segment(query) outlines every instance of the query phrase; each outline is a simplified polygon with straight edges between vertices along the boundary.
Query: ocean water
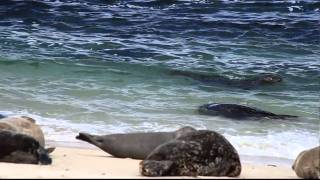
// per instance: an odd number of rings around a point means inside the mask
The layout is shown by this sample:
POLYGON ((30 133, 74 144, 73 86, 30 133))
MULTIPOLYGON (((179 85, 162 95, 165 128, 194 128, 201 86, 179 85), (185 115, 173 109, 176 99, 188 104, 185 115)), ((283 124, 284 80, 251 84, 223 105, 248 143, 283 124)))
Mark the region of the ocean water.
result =
POLYGON ((27 115, 35 118, 42 127, 48 140, 72 142, 77 142, 75 137, 79 131, 83 131, 96 134, 123 133, 141 131, 171 131, 186 125, 201 129, 214 130, 224 135, 242 155, 269 156, 293 159, 303 150, 319 145, 320 131, 320 83, 320 2, 315 0, 302 1, 294 0, 279 1, 273 0, 228 0, 213 1, 199 0, 68 0, 64 1, 54 0, 30 1, 0 0, 0 114, 9 115, 27 115), (288 114, 300 116, 297 120, 280 120, 240 121, 219 117, 200 115, 196 111, 199 106, 210 102, 242 104, 281 114, 288 114), (245 89, 218 84, 207 84, 188 78, 169 74, 174 70, 221 75, 233 79, 256 75, 260 73, 277 73, 283 77, 283 82, 278 85, 245 89))

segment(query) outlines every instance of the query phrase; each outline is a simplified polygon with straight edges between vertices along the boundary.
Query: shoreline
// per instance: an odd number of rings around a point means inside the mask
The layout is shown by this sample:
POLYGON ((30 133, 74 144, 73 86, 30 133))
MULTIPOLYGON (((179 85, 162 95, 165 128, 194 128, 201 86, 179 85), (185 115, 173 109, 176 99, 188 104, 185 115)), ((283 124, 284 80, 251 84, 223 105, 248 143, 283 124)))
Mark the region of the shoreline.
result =
MULTIPOLYGON (((84 142, 62 142, 50 141, 46 143, 48 147, 52 146, 56 147, 55 151, 51 154, 53 161, 52 165, 40 165, 22 164, 4 163, 0 162, 0 178, 69 178, 151 178, 147 177, 141 176, 139 172, 139 162, 142 161, 128 158, 116 158, 112 156, 92 145, 84 142)), ((242 170, 240 176, 236 177, 217 177, 209 176, 187 177, 183 176, 169 178, 185 179, 186 178, 207 179, 207 178, 228 179, 234 178, 238 179, 257 178, 282 178, 286 179, 291 178, 299 178, 291 168, 291 161, 293 160, 273 157, 262 157, 256 156, 240 155, 242 170)), ((170 177, 154 177, 157 178, 168 178, 170 177)))
MULTIPOLYGON (((279 157, 269 156, 261 156, 247 155, 239 154, 242 163, 256 164, 259 165, 281 166, 291 168, 292 164, 294 163, 294 159, 283 158, 279 157)), ((47 146, 61 147, 66 148, 73 148, 86 149, 103 151, 101 150, 97 147, 88 143, 80 141, 78 142, 57 141, 56 141, 47 141, 47 146)))
MULTIPOLYGON (((74 147, 63 147, 59 145, 51 155, 53 162, 51 165, 38 165, 24 164, 4 163, 0 163, 0 178, 41 178, 39 179, 48 178, 151 178, 147 177, 141 176, 139 172, 139 164, 141 160, 137 160, 128 158, 116 158, 96 148, 74 147)), ((250 163, 242 162, 242 170, 240 176, 236 177, 218 177, 208 176, 188 177, 184 176, 166 177, 154 177, 157 178, 168 178, 183 179, 187 178, 206 179, 211 178, 222 179, 231 179, 235 178, 239 179, 256 178, 298 178, 295 173, 291 168, 283 166, 274 166, 262 165, 254 163, 250 163)))

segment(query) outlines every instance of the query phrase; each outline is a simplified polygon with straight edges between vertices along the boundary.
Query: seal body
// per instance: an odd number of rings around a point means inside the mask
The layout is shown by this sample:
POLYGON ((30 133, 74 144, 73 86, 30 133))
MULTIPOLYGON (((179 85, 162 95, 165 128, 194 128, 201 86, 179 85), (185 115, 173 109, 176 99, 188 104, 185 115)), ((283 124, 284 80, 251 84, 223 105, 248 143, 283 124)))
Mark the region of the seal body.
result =
POLYGON ((0 130, 0 162, 22 163, 31 164, 45 164, 43 165, 51 164, 52 162, 51 158, 49 157, 48 153, 39 143, 36 139, 32 137, 27 135, 5 130, 0 130))
POLYGON ((241 165, 239 156, 236 150, 229 141, 221 135, 213 131, 203 130, 196 131, 186 134, 159 146, 150 153, 145 160, 140 162, 140 173, 145 176, 227 176, 231 177, 238 176, 241 172, 241 165))
POLYGON ((161 144, 190 132, 197 131, 191 127, 184 127, 174 132, 151 132, 139 133, 117 134, 113 134, 101 136, 97 135, 92 135, 85 133, 81 133, 75 138, 77 139, 85 141, 98 147, 104 151, 116 157, 122 158, 145 159, 149 153, 154 149, 161 144))
POLYGON ((7 117, 1 114, 0 115, 0 119, 7 117))
POLYGON ((194 72, 175 70, 174 70, 170 72, 171 75, 175 75, 184 76, 201 82, 205 84, 212 84, 214 85, 219 84, 234 87, 245 89, 250 89, 266 85, 271 85, 279 83, 282 81, 282 77, 280 75, 271 73, 267 73, 261 74, 251 77, 244 78, 238 79, 231 79, 224 76, 218 75, 200 73, 194 72))
POLYGON ((320 179, 320 146, 314 148, 303 151, 298 155, 293 165, 292 164, 292 168, 299 177, 306 179, 320 179))
POLYGON ((45 140, 44 135, 40 127, 36 124, 35 120, 29 117, 23 116, 19 117, 6 117, 0 120, 0 130, 7 130, 31 136, 32 137, 37 140, 42 147, 45 147, 45 140))
POLYGON ((205 104, 199 107, 198 110, 199 113, 204 115, 219 116, 223 116, 228 118, 237 119, 258 118, 266 117, 280 119, 291 118, 295 118, 298 116, 284 115, 280 115, 265 111, 255 108, 253 108, 241 105, 233 104, 223 104, 212 103, 208 104, 205 104))

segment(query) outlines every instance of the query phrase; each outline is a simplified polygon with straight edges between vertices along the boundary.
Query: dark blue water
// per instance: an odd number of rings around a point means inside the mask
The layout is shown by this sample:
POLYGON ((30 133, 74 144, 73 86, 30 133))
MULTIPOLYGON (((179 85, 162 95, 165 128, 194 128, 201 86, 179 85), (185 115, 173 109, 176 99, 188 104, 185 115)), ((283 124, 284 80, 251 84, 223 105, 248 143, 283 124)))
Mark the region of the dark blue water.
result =
POLYGON ((225 0, 221 1, 136 0, 130 1, 111 0, 71 1, 23 1, 1 0, 0 5, 0 107, 3 114, 27 114, 37 118, 45 128, 49 139, 74 141, 74 134, 81 130, 98 133, 103 133, 160 130, 172 130, 184 125, 213 129, 227 136, 243 154, 271 155, 294 158, 299 151, 318 144, 320 125, 319 115, 320 69, 320 2, 315 0, 303 1, 262 1, 225 0), (297 115, 303 117, 297 122, 249 122, 241 123, 226 119, 214 117, 199 116, 195 111, 198 106, 209 102, 234 103, 249 105, 277 113, 297 115), (252 89, 245 89, 219 84, 205 84, 189 78, 169 75, 172 70, 181 70, 196 73, 214 74, 233 79, 238 79, 263 73, 277 73, 283 77, 283 82, 277 85, 252 89))

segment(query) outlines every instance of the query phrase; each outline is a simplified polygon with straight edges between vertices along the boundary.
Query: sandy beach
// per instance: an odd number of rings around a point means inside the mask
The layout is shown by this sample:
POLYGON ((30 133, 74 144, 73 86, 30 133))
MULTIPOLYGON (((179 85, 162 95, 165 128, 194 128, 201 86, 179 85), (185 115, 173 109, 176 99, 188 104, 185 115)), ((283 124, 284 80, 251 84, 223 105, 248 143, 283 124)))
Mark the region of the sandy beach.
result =
MULTIPOLYGON (((139 170, 139 164, 140 160, 115 158, 97 148, 90 146, 86 147, 79 145, 74 145, 71 147, 62 143, 57 143, 56 150, 51 155, 54 164, 48 166, 42 165, 17 164, 9 163, 0 163, 0 178, 147 178, 140 175, 139 170)), ((238 178, 242 179, 253 178, 298 178, 288 165, 271 164, 267 161, 260 161, 259 163, 249 162, 246 160, 242 165, 242 170, 241 174, 238 178)), ((228 178, 226 177, 173 177, 176 178, 228 178)))

